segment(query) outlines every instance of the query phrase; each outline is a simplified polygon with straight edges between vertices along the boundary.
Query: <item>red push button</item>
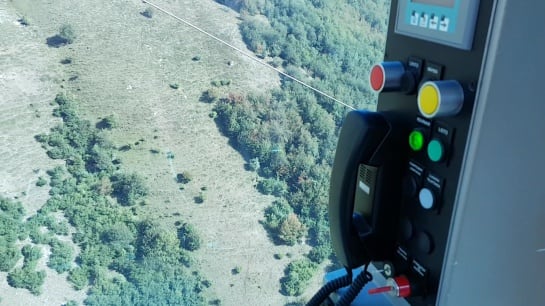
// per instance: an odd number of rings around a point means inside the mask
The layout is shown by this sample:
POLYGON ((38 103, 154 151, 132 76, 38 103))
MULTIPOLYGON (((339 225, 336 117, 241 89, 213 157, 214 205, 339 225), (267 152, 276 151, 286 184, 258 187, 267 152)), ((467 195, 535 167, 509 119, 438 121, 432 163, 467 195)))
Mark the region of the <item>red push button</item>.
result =
POLYGON ((379 64, 374 65, 371 70, 369 77, 370 86, 375 92, 390 91, 394 91, 401 90, 401 85, 403 76, 405 73, 405 68, 402 62, 396 61, 391 62, 383 62, 379 64))
POLYGON ((380 65, 375 65, 372 69, 371 71, 370 80, 371 87, 373 90, 378 92, 381 91, 384 85, 384 79, 385 77, 383 67, 380 65))

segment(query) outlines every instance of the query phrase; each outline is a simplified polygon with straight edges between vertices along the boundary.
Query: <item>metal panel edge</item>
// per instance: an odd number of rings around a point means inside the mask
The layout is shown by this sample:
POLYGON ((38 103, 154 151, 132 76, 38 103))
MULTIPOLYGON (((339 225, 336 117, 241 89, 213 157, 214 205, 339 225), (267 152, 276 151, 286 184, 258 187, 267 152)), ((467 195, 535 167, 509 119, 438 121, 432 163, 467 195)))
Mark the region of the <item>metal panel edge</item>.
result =
POLYGON ((545 229, 541 220, 545 215, 545 205, 533 205, 532 201, 545 201, 542 180, 545 163, 542 157, 545 152, 545 140, 532 138, 545 130, 543 120, 539 120, 539 114, 545 113, 545 105, 539 102, 540 80, 537 74, 544 71, 545 38, 539 29, 545 29, 545 21, 537 15, 545 10, 545 2, 529 1, 499 0, 492 16, 492 28, 488 41, 468 142, 458 190, 437 303, 443 306, 476 305, 543 305, 545 298, 543 276, 545 269, 545 229), (505 165, 505 177, 494 177, 494 173, 501 170, 488 168, 489 180, 484 183, 483 163, 490 165, 492 160, 503 161, 511 159, 514 163, 505 165), (508 135, 497 135, 503 131, 510 131, 512 135, 520 131, 518 139, 510 139, 508 135), (504 183, 515 180, 511 175, 517 175, 518 190, 504 183), (522 67, 517 66, 521 61, 523 67, 530 67, 534 75, 525 75, 522 67), (511 147, 498 141, 503 136, 512 141, 511 147), (491 133, 490 127, 493 123, 502 124, 495 133, 491 133), (484 158, 482 153, 492 151, 496 148, 497 154, 484 158), (521 92, 519 99, 512 99, 510 92, 521 92), (509 67, 513 67, 511 80, 506 73, 509 67), (509 103, 513 103, 513 114, 507 112, 509 103), (496 121, 500 115, 506 115, 503 122, 496 121), (534 47, 517 45, 521 41, 534 47), (516 107, 526 112, 518 115, 516 107), (506 55, 519 55, 509 60, 506 55), (487 213, 486 208, 495 208, 487 213), (509 198, 518 200, 510 203, 509 198), (512 120, 507 125, 504 120, 512 120), (518 152, 523 156, 512 155, 518 152), (527 144, 521 147, 516 144, 527 144))

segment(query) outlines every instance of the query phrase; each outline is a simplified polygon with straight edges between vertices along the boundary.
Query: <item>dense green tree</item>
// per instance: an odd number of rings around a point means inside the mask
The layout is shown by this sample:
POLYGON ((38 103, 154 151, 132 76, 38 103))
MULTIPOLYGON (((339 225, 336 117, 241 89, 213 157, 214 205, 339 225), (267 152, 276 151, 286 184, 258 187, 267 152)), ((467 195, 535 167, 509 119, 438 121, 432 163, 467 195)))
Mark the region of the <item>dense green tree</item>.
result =
POLYGON ((321 263, 325 260, 331 255, 332 251, 332 249, 329 243, 322 243, 311 249, 308 255, 308 258, 312 261, 316 263, 321 263))
POLYGON ((287 219, 289 215, 293 213, 293 209, 285 199, 280 199, 274 201, 271 206, 267 207, 265 211, 265 223, 270 229, 277 230, 280 226, 287 219))
POLYGON ((42 252, 40 247, 27 244, 27 245, 23 246, 21 253, 23 254, 24 258, 24 262, 23 266, 25 267, 29 267, 30 269, 34 269, 38 260, 43 256, 42 252))
POLYGON ((124 270, 122 271, 127 281, 122 280, 118 278, 110 279, 105 279, 91 289, 88 297, 84 302, 88 305, 133 305, 137 306, 158 305, 204 305, 204 300, 199 296, 200 286, 196 277, 185 272, 182 267, 165 263, 159 258, 149 258, 137 265, 131 264, 126 265, 124 270))
POLYGON ((71 268, 73 260, 74 251, 72 247, 67 243, 55 240, 50 243, 51 249, 51 253, 47 265, 58 273, 62 273, 67 271, 71 268))
POLYGON ((281 282, 281 286, 284 293, 288 295, 295 296, 301 295, 304 291, 304 289, 308 284, 317 267, 316 264, 307 259, 301 259, 292 262, 286 267, 285 271, 285 277, 282 278, 281 282))
POLYGON ((0 253, 3 243, 7 249, 8 248, 13 245, 14 242, 26 235, 26 230, 23 225, 24 210, 21 203, 17 202, 1 197, 0 198, 0 253))
POLYGON ((41 287, 43 284, 46 276, 45 271, 34 271, 33 268, 24 267, 22 268, 17 268, 12 271, 8 274, 7 279, 9 285, 15 288, 24 288, 29 290, 32 294, 37 295, 41 294, 41 287))
POLYGON ((280 226, 278 236, 281 239, 288 245, 295 245, 299 241, 305 236, 306 230, 305 226, 300 222, 296 215, 292 213, 288 216, 280 226))
POLYGON ((21 254, 19 250, 14 247, 1 246, 0 249, 0 271, 3 272, 7 272, 14 268, 16 264, 21 257, 21 254))
POLYGON ((174 233, 165 230, 158 225, 150 221, 144 221, 139 224, 138 232, 139 232, 137 243, 137 258, 141 259, 152 258, 160 259, 166 261, 170 261, 174 263, 178 262, 180 254, 179 241, 174 233))
POLYGON ((85 268, 84 268, 79 267, 71 269, 67 278, 72 284, 76 290, 80 290, 84 288, 87 286, 90 275, 89 271, 85 268))
POLYGON ((97 172, 104 171, 109 174, 113 173, 115 169, 115 165, 113 163, 114 158, 112 150, 105 149, 98 145, 94 145, 90 150, 89 154, 86 157, 87 162, 86 163, 87 170, 90 172, 97 172))
POLYGON ((8 218, 16 220, 21 220, 25 214, 24 208, 23 207, 20 202, 16 202, 6 198, 0 197, 0 209, 2 213, 2 216, 8 217, 8 218))
POLYGON ((149 193, 148 189, 145 183, 144 184, 144 179, 135 173, 130 174, 119 174, 114 177, 113 184, 113 195, 115 195, 119 203, 123 205, 130 206, 136 205, 137 201, 141 199, 149 193))
POLYGON ((266 194, 271 194, 277 196, 282 196, 287 190, 287 184, 283 181, 271 178, 267 178, 269 179, 264 179, 259 181, 257 185, 258 190, 263 193, 266 194))
POLYGON ((125 223, 119 222, 105 228, 101 235, 101 239, 103 242, 116 248, 126 249, 130 247, 134 242, 135 238, 135 232, 128 227, 125 223))

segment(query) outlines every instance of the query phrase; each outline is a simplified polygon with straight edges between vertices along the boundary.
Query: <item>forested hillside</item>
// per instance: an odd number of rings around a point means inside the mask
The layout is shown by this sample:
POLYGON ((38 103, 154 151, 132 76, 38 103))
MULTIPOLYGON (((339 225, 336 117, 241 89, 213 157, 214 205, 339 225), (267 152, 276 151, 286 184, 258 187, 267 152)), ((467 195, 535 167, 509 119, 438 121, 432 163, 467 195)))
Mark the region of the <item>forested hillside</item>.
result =
MULTIPOLYGON (((248 158, 251 169, 262 175, 257 187, 264 193, 277 195, 278 199, 265 212, 265 224, 278 242, 292 245, 304 239, 313 247, 306 262, 295 262, 286 268, 286 276, 282 281, 285 294, 298 295, 316 266, 331 255, 330 239, 327 217, 329 178, 339 128, 348 108, 285 78, 280 88, 265 95, 232 93, 222 98, 208 100, 216 103, 217 121, 221 129, 230 137, 237 148, 248 158)), ((240 11, 243 17, 240 29, 247 46, 260 57, 290 74, 356 108, 374 108, 375 97, 368 87, 367 74, 372 64, 381 60, 387 24, 389 1, 377 0, 289 0, 226 0, 221 2, 240 11)))
MULTIPOLYGON (((37 270, 37 262, 43 255, 42 246, 49 245, 51 252, 46 265, 58 273, 68 272, 68 279, 76 290, 89 290, 85 304, 92 305, 196 305, 205 304, 200 292, 211 284, 197 273, 191 271, 191 257, 179 240, 195 239, 188 231, 179 231, 179 237, 165 230, 158 224, 138 215, 135 205, 144 205, 148 189, 143 178, 134 173, 127 173, 120 165, 121 161, 115 156, 116 148, 88 121, 80 118, 76 111, 76 102, 61 94, 55 98, 56 107, 53 114, 63 121, 47 134, 40 134, 35 137, 42 144, 50 158, 63 161, 67 164, 47 171, 49 178, 41 177, 36 184, 40 186, 50 185, 50 197, 34 216, 24 221, 25 212, 21 204, 0 197, 0 258, 0 271, 8 272, 7 281, 13 287, 26 289, 39 296, 45 277, 45 270, 37 270), (15 267, 22 254, 24 258, 23 267, 15 267), (78 251, 67 241, 71 234, 78 251), (20 253, 17 248, 17 243, 25 243, 20 253)), ((107 118, 98 125, 104 128, 112 128, 115 122, 107 118)))

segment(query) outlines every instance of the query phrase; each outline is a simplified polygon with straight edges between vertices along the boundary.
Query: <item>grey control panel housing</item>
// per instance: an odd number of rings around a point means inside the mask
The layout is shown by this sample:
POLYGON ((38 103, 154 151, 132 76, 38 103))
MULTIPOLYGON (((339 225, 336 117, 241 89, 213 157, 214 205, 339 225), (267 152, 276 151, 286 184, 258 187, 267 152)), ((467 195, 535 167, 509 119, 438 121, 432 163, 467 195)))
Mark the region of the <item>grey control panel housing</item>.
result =
POLYGON ((399 0, 398 5, 395 27, 395 32, 404 35, 441 44, 469 51, 472 47, 480 0, 399 0))
MULTIPOLYGON (((440 255, 442 264, 418 254, 414 255, 433 271, 440 284, 436 298, 410 299, 392 299, 378 306, 404 306, 408 303, 413 306, 454 306, 465 305, 502 306, 521 305, 540 306, 545 304, 545 279, 545 228, 543 220, 545 216, 545 194, 543 183, 545 144, 543 140, 545 103, 540 103, 543 97, 542 74, 545 69, 545 38, 537 29, 545 29, 545 19, 540 16, 545 10, 545 1, 498 0, 481 0, 481 6, 490 9, 480 11, 476 29, 477 33, 472 53, 464 53, 468 62, 449 63, 460 51, 440 47, 429 55, 417 50, 428 50, 434 47, 422 41, 412 41, 416 36, 399 33, 403 38, 389 34, 392 39, 386 51, 386 60, 400 59, 408 54, 421 56, 445 65, 444 78, 472 79, 463 75, 470 66, 473 70, 475 97, 471 105, 465 104, 463 114, 448 119, 448 123, 457 127, 454 146, 455 153, 448 168, 457 168, 458 174, 449 178, 447 173, 446 187, 450 189, 441 199, 451 212, 447 218, 449 226, 442 229, 441 243, 444 248, 440 255), (462 124, 461 118, 467 118, 469 125, 462 124), (463 137, 464 142, 457 143, 463 137)), ((401 105, 408 105, 401 95, 383 94, 382 109, 394 109, 401 105)), ((417 226, 426 226, 428 219, 418 219, 417 226)), ((437 229, 439 223, 430 223, 430 229, 437 229)), ((393 0, 393 9, 402 5, 393 0)), ((435 0, 423 0, 419 2, 435 3, 435 0)), ((396 21, 396 15, 391 17, 390 22, 396 21)), ((440 217, 444 211, 429 219, 440 217)), ((377 286, 385 285, 379 279, 377 286)), ((440 233, 432 232, 436 239, 440 233)))

